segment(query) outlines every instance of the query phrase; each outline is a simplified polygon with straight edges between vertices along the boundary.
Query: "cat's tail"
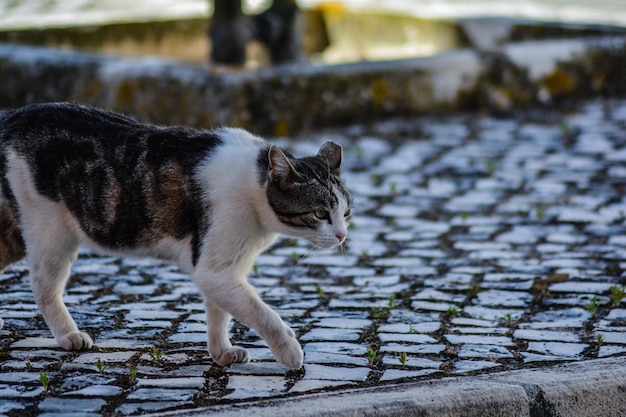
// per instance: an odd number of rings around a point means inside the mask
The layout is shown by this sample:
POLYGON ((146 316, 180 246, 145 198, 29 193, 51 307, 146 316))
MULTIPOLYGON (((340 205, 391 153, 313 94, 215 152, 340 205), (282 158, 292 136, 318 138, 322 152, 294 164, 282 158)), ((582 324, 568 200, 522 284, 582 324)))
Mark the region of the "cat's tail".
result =
POLYGON ((26 253, 25 245, 19 225, 15 217, 6 203, 0 198, 0 273, 11 264, 24 258, 26 253))

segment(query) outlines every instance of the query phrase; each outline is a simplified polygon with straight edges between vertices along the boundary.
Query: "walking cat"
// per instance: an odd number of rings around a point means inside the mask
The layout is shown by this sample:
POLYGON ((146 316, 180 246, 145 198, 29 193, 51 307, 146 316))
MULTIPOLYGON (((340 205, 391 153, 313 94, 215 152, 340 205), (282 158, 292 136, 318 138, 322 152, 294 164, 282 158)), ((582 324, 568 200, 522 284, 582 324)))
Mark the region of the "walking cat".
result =
POLYGON ((34 104, 0 116, 0 270, 25 257, 29 263, 31 284, 40 311, 59 345, 68 350, 88 349, 93 346, 92 338, 78 329, 62 300, 63 291, 80 243, 98 252, 118 255, 149 256, 175 262, 190 275, 202 294, 207 315, 209 352, 221 366, 249 360, 246 350, 231 345, 227 330, 231 315, 255 329, 267 343, 278 362, 289 368, 301 368, 304 355, 293 331, 256 294, 246 277, 257 255, 281 234, 304 238, 319 248, 332 248, 345 242, 352 200, 340 177, 342 147, 332 142, 324 143, 316 155, 297 159, 285 151, 241 129, 196 130, 182 127, 163 127, 139 123, 121 115, 71 103, 34 104))

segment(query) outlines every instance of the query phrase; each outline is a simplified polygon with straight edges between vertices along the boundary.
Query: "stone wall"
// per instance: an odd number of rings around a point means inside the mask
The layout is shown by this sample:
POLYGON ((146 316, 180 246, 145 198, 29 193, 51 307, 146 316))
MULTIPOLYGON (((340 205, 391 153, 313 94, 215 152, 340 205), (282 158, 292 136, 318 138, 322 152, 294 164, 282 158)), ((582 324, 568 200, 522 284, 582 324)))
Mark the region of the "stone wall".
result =
POLYGON ((12 108, 35 102, 71 100, 123 112, 138 119, 163 124, 180 124, 196 126, 235 125, 265 134, 284 135, 315 127, 351 123, 361 123, 396 115, 415 115, 467 109, 486 109, 505 112, 522 107, 552 105, 561 101, 593 96, 625 96, 626 78, 621 70, 626 67, 626 38, 613 36, 597 38, 510 43, 495 51, 482 52, 472 49, 463 49, 423 58, 382 62, 368 62, 327 66, 296 64, 250 71, 214 71, 211 67, 155 58, 123 58, 53 49, 0 44, 0 108, 12 108))

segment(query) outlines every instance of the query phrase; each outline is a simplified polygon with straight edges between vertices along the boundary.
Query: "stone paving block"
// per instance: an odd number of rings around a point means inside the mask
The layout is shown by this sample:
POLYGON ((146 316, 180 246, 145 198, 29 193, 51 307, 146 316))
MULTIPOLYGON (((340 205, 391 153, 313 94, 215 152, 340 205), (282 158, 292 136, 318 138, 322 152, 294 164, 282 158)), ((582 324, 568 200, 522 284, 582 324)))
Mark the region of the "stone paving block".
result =
POLYGON ((496 336, 474 335, 457 335, 449 334, 445 336, 449 343, 457 345, 472 344, 490 345, 499 346, 510 346, 515 345, 513 341, 510 337, 504 336, 496 336))
POLYGON ((123 390, 119 387, 111 385, 93 385, 88 387, 83 388, 73 391, 67 391, 62 394, 64 396, 87 397, 104 397, 102 398, 110 397, 114 397, 120 394, 123 390))
POLYGON ((21 399, 30 398, 36 398, 42 395, 45 390, 41 387, 28 387, 12 385, 8 385, 0 384, 0 398, 16 399, 23 398, 21 399))
POLYGON ((337 354, 325 352, 314 352, 308 351, 305 356, 306 362, 310 363, 321 364, 336 364, 360 366, 368 366, 368 359, 365 357, 357 357, 349 355, 337 354))
POLYGON ((116 408, 115 412, 124 415, 142 415, 153 412, 162 412, 162 410, 173 410, 191 406, 194 404, 190 401, 141 401, 143 402, 131 403, 125 403, 116 408))
POLYGON ((383 343, 390 342, 406 342, 419 344, 436 343, 437 341, 436 339, 428 335, 422 334, 414 334, 392 333, 379 333, 379 338, 383 343))
POLYGON ((38 405, 39 410, 45 412, 61 412, 65 413, 72 412, 93 412, 95 413, 99 412, 106 403, 106 401, 100 398, 86 399, 76 399, 68 400, 67 398, 47 397, 41 401, 38 405))
POLYGON ((519 329, 514 332, 513 337, 517 339, 531 340, 536 341, 547 341, 570 342, 580 342, 580 336, 574 333, 559 331, 537 330, 523 329, 519 329))
POLYGON ((454 365, 453 374, 459 374, 473 372, 483 370, 491 369, 500 367, 502 365, 497 362, 489 360, 458 360, 454 365))
POLYGON ((22 410, 26 407, 25 406, 24 404, 16 401, 17 402, 5 401, 1 401, 0 404, 0 413, 4 414, 13 411, 18 410, 22 410))
POLYGON ((588 345, 581 343, 550 342, 549 342, 529 342, 527 349, 530 352, 534 352, 546 355, 550 355, 563 358, 578 359, 582 353, 587 347, 588 345))
POLYGON ((81 354, 73 359, 72 362, 76 363, 87 364, 93 364, 100 360, 106 363, 125 363, 129 361, 132 357, 136 355, 136 352, 132 351, 125 351, 120 352, 113 352, 91 353, 85 353, 81 354))
POLYGON ((513 354, 503 346, 472 344, 464 344, 457 354, 459 358, 485 359, 513 358, 513 354))
POLYGON ((312 392, 325 389, 333 389, 337 387, 348 387, 353 386, 357 383, 349 381, 337 381, 321 380, 307 379, 303 379, 296 382, 294 386, 288 392, 294 394, 312 392))
POLYGON ((380 381, 386 382, 409 378, 423 377, 442 373, 441 371, 434 369, 414 369, 410 370, 400 369, 387 369, 380 378, 380 381))
POLYGON ((346 368, 348 367, 340 368, 317 364, 312 364, 308 365, 305 365, 305 375, 303 379, 308 380, 319 380, 342 381, 362 382, 366 380, 370 372, 370 369, 366 367, 346 368))
POLYGON ((127 401, 153 401, 157 399, 160 401, 187 401, 198 392, 194 389, 170 388, 151 387, 149 388, 139 388, 127 396, 127 401))
POLYGON ((232 400, 256 398, 265 398, 280 395, 286 393, 286 382, 284 377, 274 376, 259 376, 237 375, 229 376, 228 384, 225 389, 230 392, 224 397, 232 400))
POLYGON ((392 343, 385 343, 381 346, 380 351, 382 352, 401 353, 403 352, 415 354, 429 354, 438 355, 446 349, 446 345, 442 344, 408 344, 396 343, 390 342, 392 343))

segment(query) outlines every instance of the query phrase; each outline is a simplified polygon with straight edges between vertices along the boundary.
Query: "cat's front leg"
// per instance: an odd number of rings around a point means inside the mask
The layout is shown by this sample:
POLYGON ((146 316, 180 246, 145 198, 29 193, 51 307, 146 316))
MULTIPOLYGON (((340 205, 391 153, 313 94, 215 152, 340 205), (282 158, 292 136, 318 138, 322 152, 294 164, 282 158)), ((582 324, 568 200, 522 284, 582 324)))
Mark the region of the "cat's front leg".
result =
MULTIPOLYGON (((292 329, 284 323, 278 315, 258 297, 254 288, 243 279, 239 279, 228 274, 208 274, 204 276, 195 276, 195 281, 202 291, 205 298, 220 308, 256 330, 267 343, 278 362, 290 369, 298 369, 302 367, 304 356, 300 345, 292 329)), ((222 326, 222 331, 227 332, 227 321, 222 326)), ((221 341, 227 340, 227 336, 220 334, 221 341)), ((210 338, 213 333, 210 329, 210 338)), ((223 342, 222 347, 227 346, 223 342)))
POLYGON ((237 362, 249 362, 249 356, 245 349, 237 347, 233 347, 228 337, 228 326, 231 318, 230 314, 225 311, 209 300, 205 299, 205 307, 207 316, 208 334, 208 345, 209 351, 213 359, 221 366, 225 367, 237 362))

